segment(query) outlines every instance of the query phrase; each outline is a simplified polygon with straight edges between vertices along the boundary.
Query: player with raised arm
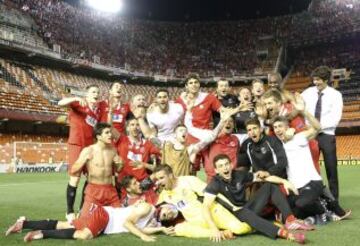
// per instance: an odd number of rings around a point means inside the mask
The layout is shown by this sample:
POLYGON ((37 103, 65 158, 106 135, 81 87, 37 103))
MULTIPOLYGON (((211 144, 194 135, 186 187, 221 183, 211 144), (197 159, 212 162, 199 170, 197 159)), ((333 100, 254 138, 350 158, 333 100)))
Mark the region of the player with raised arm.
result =
POLYGON ((96 85, 89 85, 86 89, 86 94, 85 98, 75 97, 64 98, 59 101, 57 105, 69 108, 69 117, 68 117, 70 129, 68 143, 68 169, 70 177, 66 192, 67 208, 67 219, 71 220, 75 218, 74 209, 74 205, 77 187, 80 179, 81 172, 78 172, 75 176, 70 173, 73 165, 78 158, 82 150, 93 143, 93 130, 96 124, 100 121, 102 112, 98 100, 100 96, 100 88, 96 85))

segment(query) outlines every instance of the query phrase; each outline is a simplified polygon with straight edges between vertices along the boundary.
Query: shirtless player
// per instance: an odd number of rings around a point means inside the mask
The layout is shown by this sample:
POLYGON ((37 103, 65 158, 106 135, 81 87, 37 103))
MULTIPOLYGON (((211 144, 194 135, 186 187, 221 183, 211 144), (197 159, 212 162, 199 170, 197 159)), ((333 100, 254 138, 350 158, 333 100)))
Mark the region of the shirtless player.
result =
POLYGON ((102 206, 107 206, 120 207, 120 201, 116 190, 112 183, 113 179, 113 172, 115 167, 116 172, 122 168, 122 160, 121 160, 112 144, 112 140, 111 125, 104 123, 98 123, 94 130, 94 136, 98 139, 96 143, 83 149, 78 159, 72 167, 70 173, 75 176, 82 171, 85 166, 87 168, 88 176, 87 180, 88 184, 85 190, 85 200, 82 209, 81 216, 86 216, 86 213, 90 210, 93 203, 102 206))

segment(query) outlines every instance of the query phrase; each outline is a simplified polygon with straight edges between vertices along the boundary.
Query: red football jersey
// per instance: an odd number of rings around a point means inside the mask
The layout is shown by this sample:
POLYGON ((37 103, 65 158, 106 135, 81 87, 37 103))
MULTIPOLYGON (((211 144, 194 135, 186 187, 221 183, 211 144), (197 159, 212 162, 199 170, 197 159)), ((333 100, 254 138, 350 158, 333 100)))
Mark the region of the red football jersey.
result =
POLYGON ((100 121, 101 115, 101 110, 98 103, 94 110, 86 106, 80 106, 79 102, 74 102, 69 105, 70 106, 69 117, 68 117, 70 129, 68 143, 85 147, 93 144, 93 129, 96 124, 100 121))
POLYGON ((160 156, 160 150, 153 144, 150 141, 143 139, 137 143, 132 143, 128 136, 121 136, 118 141, 117 146, 117 150, 120 157, 125 161, 124 166, 120 172, 118 176, 119 181, 125 176, 130 175, 134 176, 136 179, 140 181, 148 177, 147 169, 143 168, 137 169, 130 164, 134 161, 139 161, 147 163, 150 161, 151 155, 160 156))
MULTIPOLYGON (((124 134, 125 132, 126 118, 130 111, 130 105, 126 103, 124 104, 119 104, 114 110, 112 116, 112 121, 114 128, 118 130, 119 132, 124 134)), ((102 106, 101 113, 102 113, 101 118, 101 122, 107 122, 108 118, 109 109, 109 104, 108 100, 104 100, 106 101, 102 101, 101 108, 102 106)))
MULTIPOLYGON (((210 124, 212 120, 212 112, 214 111, 218 111, 221 106, 221 104, 219 100, 212 94, 202 92, 201 91, 195 101, 195 104, 191 111, 192 113, 192 122, 194 127, 204 129, 208 129, 210 128, 210 124)), ((186 111, 186 107, 184 101, 184 100, 181 96, 175 101, 181 104, 184 108, 185 112, 186 111)))
POLYGON ((214 169, 213 162, 214 157, 220 154, 224 154, 228 155, 231 161, 232 168, 234 169, 237 165, 237 151, 239 147, 239 142, 238 138, 234 135, 230 134, 224 134, 226 135, 219 136, 209 147, 205 156, 205 161, 204 159, 205 167, 205 171, 207 175, 208 179, 208 182, 216 174, 214 169))

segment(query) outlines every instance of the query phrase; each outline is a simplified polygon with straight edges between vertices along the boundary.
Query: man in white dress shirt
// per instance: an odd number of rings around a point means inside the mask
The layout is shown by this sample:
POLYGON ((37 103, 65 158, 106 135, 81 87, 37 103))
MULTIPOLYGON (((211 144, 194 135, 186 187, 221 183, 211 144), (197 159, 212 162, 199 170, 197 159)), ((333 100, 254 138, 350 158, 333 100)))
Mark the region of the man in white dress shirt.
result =
POLYGON ((339 195, 338 179, 337 166, 336 145, 335 130, 341 119, 343 104, 342 94, 338 91, 328 85, 331 77, 331 69, 326 66, 319 66, 312 72, 311 76, 315 85, 303 91, 302 96, 306 105, 306 109, 321 123, 321 129, 317 138, 321 152, 323 153, 327 177, 330 189, 335 198, 338 199, 339 195))

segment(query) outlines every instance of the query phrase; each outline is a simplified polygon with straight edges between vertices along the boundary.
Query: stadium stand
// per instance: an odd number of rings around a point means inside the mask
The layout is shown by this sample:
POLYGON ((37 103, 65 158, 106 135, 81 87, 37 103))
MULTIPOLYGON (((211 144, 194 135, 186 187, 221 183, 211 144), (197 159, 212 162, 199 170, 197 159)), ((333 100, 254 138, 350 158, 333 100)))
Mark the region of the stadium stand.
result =
POLYGON ((9 163, 12 161, 16 161, 22 163, 32 164, 37 163, 49 163, 49 159, 51 163, 57 163, 64 162, 67 157, 67 153, 66 138, 54 136, 18 134, 0 134, 0 154, 1 152, 0 164, 9 163))
MULTIPOLYGON (((56 45, 60 45, 62 58, 70 62, 77 58, 113 67, 120 67, 131 73, 137 72, 143 75, 164 75, 181 79, 190 72, 198 72, 201 77, 210 78, 225 76, 264 74, 275 70, 282 49, 287 45, 290 52, 296 54, 296 59, 291 60, 292 71, 284 87, 293 92, 300 92, 310 85, 310 71, 320 64, 338 68, 346 68, 349 74, 348 78, 335 84, 343 95, 345 101, 342 123, 360 124, 360 47, 357 41, 356 31, 360 27, 359 2, 350 0, 338 1, 330 0, 313 2, 308 11, 298 14, 253 20, 224 22, 186 23, 157 22, 124 18, 110 14, 100 14, 92 10, 79 8, 63 1, 47 0, 4 0, 0 5, 0 39, 20 43, 27 46, 46 50, 50 50, 56 45), (352 32, 355 36, 346 36, 352 32)), ((112 79, 102 79, 90 75, 47 66, 16 61, 8 58, 0 58, 0 110, 3 117, 24 119, 18 115, 31 113, 31 120, 55 121, 59 115, 64 115, 67 111, 55 105, 57 100, 67 95, 66 88, 73 88, 79 91, 91 84, 100 85, 103 100, 108 97, 108 89, 112 79), (42 115, 51 115, 55 117, 45 118, 42 115)), ((143 85, 139 83, 126 83, 124 100, 128 101, 136 94, 144 94, 148 103, 152 102, 156 90, 165 86, 143 85)), ((167 86, 173 100, 183 91, 183 87, 167 86)), ((339 142, 358 141, 357 137, 339 136, 339 142)), ((338 154, 342 156, 356 156, 343 148, 338 154)), ((204 91, 214 91, 214 87, 204 87, 204 91)))

